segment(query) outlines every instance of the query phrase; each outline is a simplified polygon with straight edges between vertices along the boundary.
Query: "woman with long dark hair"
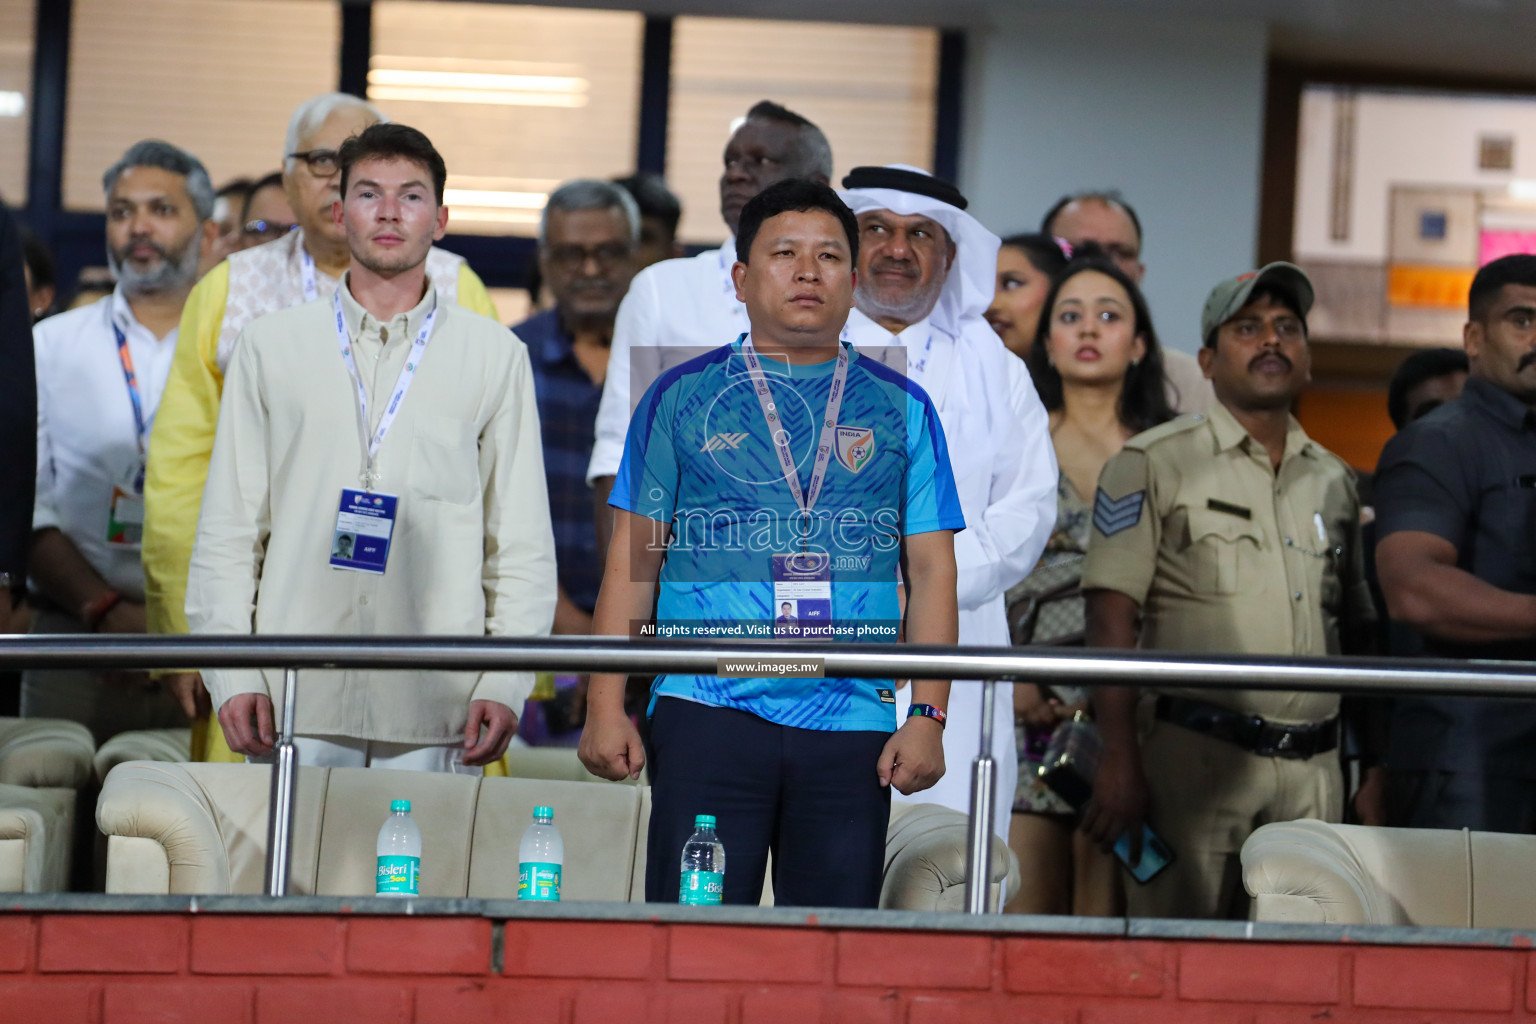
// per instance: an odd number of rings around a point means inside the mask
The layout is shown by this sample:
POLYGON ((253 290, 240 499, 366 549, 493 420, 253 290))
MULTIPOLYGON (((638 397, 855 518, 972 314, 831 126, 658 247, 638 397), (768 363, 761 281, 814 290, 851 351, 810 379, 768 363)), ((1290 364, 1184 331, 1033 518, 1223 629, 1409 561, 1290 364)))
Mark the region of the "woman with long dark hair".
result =
MULTIPOLYGON (((1059 466, 1057 524, 1035 571, 1008 594, 1009 618, 1016 644, 1082 645, 1084 632, 1084 604, 1079 584, 1091 526, 1092 501, 1101 469, 1131 436, 1173 418, 1167 399, 1161 348, 1145 301, 1135 283, 1095 247, 1083 247, 1054 279, 1047 294, 1026 361, 1050 420, 1052 439, 1059 466)), ((1088 707, 1084 688, 1057 687, 1048 692, 1032 684, 1015 684, 1020 772, 1009 839, 1025 870, 1022 885, 1007 906, 1013 912, 1111 915, 1120 913, 1115 862, 1077 833, 1075 812, 1040 783, 1036 771, 1052 733, 1060 723, 1088 707)))
POLYGON ((1033 343, 1045 300, 1055 276, 1065 268, 1068 258, 1063 248, 1065 243, 1043 234, 1019 234, 1003 238, 999 249, 995 296, 984 316, 1008 349, 1021 358, 1026 358, 1033 343))

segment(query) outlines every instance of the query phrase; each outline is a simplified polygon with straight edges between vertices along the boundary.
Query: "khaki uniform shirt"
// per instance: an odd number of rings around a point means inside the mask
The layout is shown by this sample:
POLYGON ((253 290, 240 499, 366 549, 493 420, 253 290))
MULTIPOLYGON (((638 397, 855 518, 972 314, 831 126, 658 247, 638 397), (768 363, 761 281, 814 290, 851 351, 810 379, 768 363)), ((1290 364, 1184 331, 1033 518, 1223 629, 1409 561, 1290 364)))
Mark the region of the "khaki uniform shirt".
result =
MULTIPOLYGON (((532 636, 549 634, 555 605, 556 576, 538 417, 527 350, 503 325, 435 296, 432 288, 419 306, 383 325, 353 300, 343 281, 343 314, 360 378, 368 395, 369 432, 376 428, 426 314, 436 305, 436 324, 412 384, 377 454, 375 491, 399 497, 385 574, 340 570, 329 565, 342 490, 359 487, 367 456, 354 382, 341 357, 331 299, 313 302, 260 318, 245 328, 231 364, 191 561, 186 611, 193 633, 424 636, 532 636)), ((349 670, 302 672, 297 724, 299 733, 421 744, 461 742, 470 700, 488 698, 520 711, 534 681, 529 673, 400 672, 349 670)), ((281 671, 219 670, 203 673, 216 706, 241 691, 281 694, 281 671)))
MULTIPOLYGON (((1268 453, 1219 402, 1205 414, 1186 415, 1132 438, 1101 472, 1082 587, 1123 592, 1141 605, 1141 646, 1148 649, 1216 654, 1325 655, 1340 653, 1341 621, 1375 618, 1364 577, 1358 499, 1350 470, 1341 460, 1312 441, 1293 418, 1279 470, 1272 470, 1268 453)), ((1161 690, 1287 723, 1318 722, 1338 712, 1337 694, 1171 689, 1161 690)))

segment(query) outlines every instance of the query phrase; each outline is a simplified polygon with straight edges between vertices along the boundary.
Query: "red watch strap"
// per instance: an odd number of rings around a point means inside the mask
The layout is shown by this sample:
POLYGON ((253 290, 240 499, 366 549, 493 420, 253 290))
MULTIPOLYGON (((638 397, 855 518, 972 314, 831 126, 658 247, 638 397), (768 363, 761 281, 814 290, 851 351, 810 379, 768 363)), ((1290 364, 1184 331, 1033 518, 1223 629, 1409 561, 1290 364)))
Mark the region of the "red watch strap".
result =
POLYGON ((122 600, 122 596, 114 590, 109 589, 83 607, 81 613, 81 618, 85 625, 93 632, 97 629, 105 615, 122 600))

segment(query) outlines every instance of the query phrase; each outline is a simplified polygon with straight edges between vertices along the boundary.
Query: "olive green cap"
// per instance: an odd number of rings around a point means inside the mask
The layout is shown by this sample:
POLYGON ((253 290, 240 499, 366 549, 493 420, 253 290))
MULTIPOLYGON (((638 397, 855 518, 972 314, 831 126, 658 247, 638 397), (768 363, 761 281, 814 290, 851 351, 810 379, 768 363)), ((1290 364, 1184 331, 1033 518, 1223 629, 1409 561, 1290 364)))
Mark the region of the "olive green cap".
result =
POLYGON ((1206 345, 1215 330, 1235 316, 1249 301, 1251 294, 1263 284, 1293 297, 1304 320, 1313 306, 1315 296, 1313 287, 1308 277, 1299 267, 1287 262, 1273 262, 1257 270, 1239 275, 1221 282, 1214 287, 1206 300, 1201 319, 1201 342, 1206 345))

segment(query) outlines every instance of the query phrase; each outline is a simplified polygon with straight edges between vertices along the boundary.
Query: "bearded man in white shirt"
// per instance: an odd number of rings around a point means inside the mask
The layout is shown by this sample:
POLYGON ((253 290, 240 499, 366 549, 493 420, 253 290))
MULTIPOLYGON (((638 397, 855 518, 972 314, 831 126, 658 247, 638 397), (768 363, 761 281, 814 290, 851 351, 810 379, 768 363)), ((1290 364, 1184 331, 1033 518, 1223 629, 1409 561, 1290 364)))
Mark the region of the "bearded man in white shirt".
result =
MULTIPOLYGON (((166 142, 147 140, 135 144, 105 174, 107 256, 117 282, 112 294, 91 304, 41 321, 34 329, 38 393, 38 467, 29 568, 37 609, 34 630, 41 633, 144 633, 144 578, 140 563, 145 469, 150 433, 175 350, 184 303, 196 279, 200 257, 211 248, 217 227, 211 219, 215 195, 206 170, 197 158, 166 142)), ((143 673, 99 673, 81 670, 28 671, 23 680, 22 715, 71 719, 89 727, 98 744, 124 730, 184 726, 187 720, 176 701, 143 673)))
MULTIPOLYGON (((1022 361, 1011 355, 982 316, 993 295, 999 239, 964 211, 967 203, 956 187, 909 166, 856 167, 843 180, 842 198, 856 214, 860 229, 859 278, 844 337, 866 354, 883 352, 885 361, 917 382, 932 397, 943 426, 967 528, 955 538, 960 644, 1008 646, 1004 593, 1035 566, 1056 520, 1057 467, 1046 415, 1022 361)), ((944 757, 953 770, 918 799, 967 811, 970 801, 970 764, 979 750, 981 685, 957 682, 951 689, 944 757)), ((1011 683, 998 683, 994 715, 995 828, 1006 842, 1017 770, 1011 683)), ((897 693, 899 706, 911 699, 905 687, 897 693)))
MULTIPOLYGON (((426 267, 432 243, 446 231, 445 163, 423 134, 402 124, 375 124, 343 143, 338 154, 341 194, 332 214, 344 229, 352 260, 333 296, 253 320, 241 333, 225 390, 191 564, 186 611, 193 632, 201 634, 548 635, 556 602, 555 564, 534 389, 526 348, 506 328, 441 296, 426 267), (337 543, 343 533, 356 538, 349 549, 337 543)), ((357 765, 439 771, 491 763, 504 753, 533 682, 531 673, 307 671, 296 712, 300 764, 357 765)), ((264 757, 275 743, 273 699, 281 695, 281 673, 219 670, 204 673, 231 750, 264 757)))
POLYGON ((824 133, 808 119, 765 99, 755 104, 732 134, 724 151, 720 183, 721 215, 732 236, 718 250, 708 250, 692 258, 665 260, 647 267, 634 277, 616 317, 606 379, 596 421, 596 437, 586 477, 594 490, 600 556, 606 549, 613 516, 607 502, 618 469, 635 401, 663 371, 734 340, 749 328, 745 305, 738 300, 730 272, 737 259, 734 238, 743 206, 764 189, 780 180, 803 178, 828 185, 832 172, 832 151, 824 133))

